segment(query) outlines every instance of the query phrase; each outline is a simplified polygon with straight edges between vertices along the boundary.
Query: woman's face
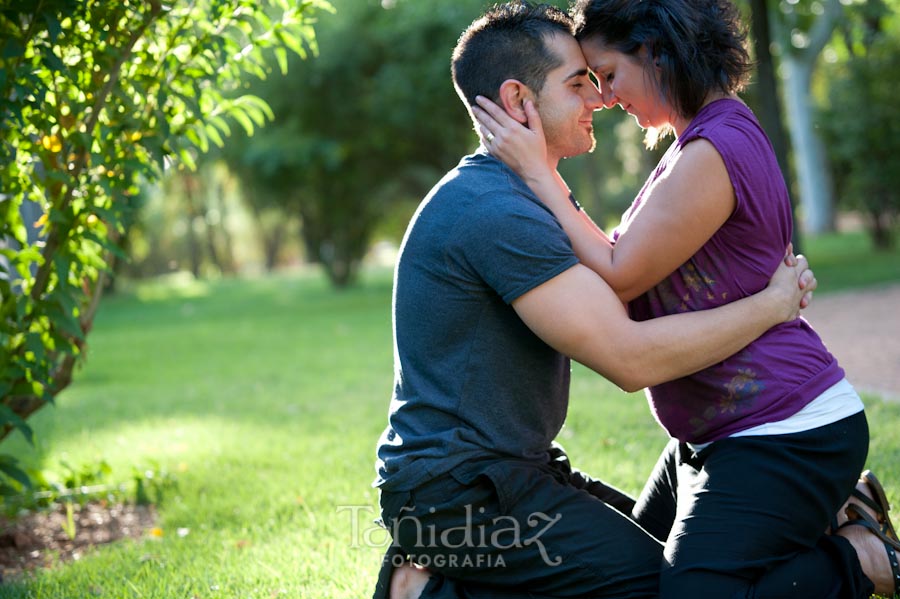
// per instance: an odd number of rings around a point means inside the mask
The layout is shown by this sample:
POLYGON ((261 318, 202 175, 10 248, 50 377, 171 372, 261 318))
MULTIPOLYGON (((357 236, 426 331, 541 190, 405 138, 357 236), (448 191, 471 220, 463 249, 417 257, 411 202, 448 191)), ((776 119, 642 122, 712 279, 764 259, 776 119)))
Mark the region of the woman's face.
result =
POLYGON ((581 42, 581 48, 589 67, 596 76, 605 106, 611 107, 617 104, 634 117, 641 128, 662 128, 671 124, 672 109, 659 91, 658 78, 658 69, 647 69, 643 61, 647 50, 643 48, 637 57, 608 48, 599 38, 592 38, 581 42))

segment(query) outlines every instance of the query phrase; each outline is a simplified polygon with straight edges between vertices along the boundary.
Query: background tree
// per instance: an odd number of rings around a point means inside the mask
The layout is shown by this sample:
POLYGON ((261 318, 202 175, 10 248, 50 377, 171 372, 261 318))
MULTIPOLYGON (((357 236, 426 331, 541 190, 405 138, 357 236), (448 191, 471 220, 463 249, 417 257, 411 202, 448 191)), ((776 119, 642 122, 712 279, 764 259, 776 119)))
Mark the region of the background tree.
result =
POLYGON ((822 52, 832 38, 835 27, 843 13, 842 0, 779 0, 771 7, 770 22, 772 26, 772 38, 780 52, 779 58, 782 74, 784 102, 796 169, 801 210, 800 221, 808 233, 815 234, 831 230, 834 226, 833 189, 822 140, 816 131, 817 125, 813 121, 816 111, 812 93, 813 75, 822 52))
POLYGON ((232 276, 238 274, 242 259, 243 240, 234 238, 247 227, 240 225, 245 213, 237 179, 221 164, 200 159, 197 170, 173 169, 157 184, 143 186, 135 201, 140 207, 136 220, 128 229, 122 242, 129 259, 116 261, 115 274, 133 278, 150 277, 188 270, 196 279, 211 276, 232 276))
POLYGON ((460 33, 487 4, 482 0, 430 3, 411 0, 343 0, 335 2, 336 14, 322 19, 316 31, 321 55, 291 70, 291 77, 274 77, 252 89, 270 104, 275 114, 275 124, 250 140, 242 140, 227 149, 228 161, 245 181, 245 188, 272 190, 287 211, 299 217, 309 261, 321 263, 335 286, 351 284, 376 229, 390 211, 408 214, 429 188, 478 142, 464 108, 452 87, 449 70, 450 55, 460 33))
MULTIPOLYGON (((318 0, 204 0, 164 3, 159 0, 6 0, 0 10, 0 175, 4 185, 0 214, 0 348, 0 439, 16 427, 30 440, 31 431, 24 419, 51 401, 70 383, 75 362, 85 349, 85 341, 107 277, 110 256, 120 252, 117 243, 132 221, 139 184, 158 178, 168 165, 194 166, 196 154, 229 134, 233 118, 249 132, 265 121, 269 108, 258 98, 234 94, 246 73, 264 77, 268 71, 267 49, 273 50, 284 67, 289 50, 304 55, 312 38, 311 9, 325 5, 318 0), (28 201, 37 209, 29 215, 28 201)), ((0 458, 0 492, 11 490, 9 477, 27 482, 10 458, 0 458)))
MULTIPOLYGON (((284 258, 285 248, 293 241, 300 239, 299 215, 296 210, 285 209, 285 199, 293 192, 269 172, 262 176, 255 172, 256 157, 250 158, 246 155, 236 154, 231 161, 232 172, 239 184, 244 205, 251 215, 255 228, 256 240, 262 251, 262 262, 265 272, 272 272, 284 258)), ((247 148, 248 153, 255 148, 247 148)))
POLYGON ((875 248, 886 249, 893 247, 900 208, 900 195, 896 183, 896 173, 900 172, 900 129, 892 103, 900 96, 900 36, 897 28, 899 17, 882 0, 870 0, 856 8, 839 28, 843 59, 838 61, 829 70, 829 104, 822 113, 831 161, 841 205, 863 212, 875 248))
MULTIPOLYGON (((325 49, 321 59, 291 66, 291 78, 276 77, 248 89, 267 99, 274 109, 276 126, 247 139, 240 128, 222 150, 233 174, 240 180, 241 194, 217 207, 221 194, 209 193, 209 184, 234 190, 232 176, 221 176, 213 155, 203 170, 204 189, 194 195, 196 217, 189 221, 184 181, 167 181, 162 198, 151 196, 143 211, 140 229, 131 228, 134 258, 127 272, 142 275, 185 269, 208 275, 230 271, 223 247, 233 247, 235 270, 269 268, 306 259, 323 264, 337 286, 352 283, 358 264, 376 240, 398 241, 416 204, 440 176, 477 143, 468 119, 449 82, 449 53, 460 31, 491 2, 487 0, 423 3, 412 0, 339 0, 336 13, 322 14, 317 36, 325 49), (231 219, 215 219, 228 211, 231 219), (226 244, 225 233, 236 239, 226 244)), ((560 168, 583 205, 607 228, 615 224, 658 157, 640 147, 641 134, 629 116, 616 109, 596 113, 598 148, 594 154, 565 161, 560 168)), ((778 152, 779 128, 772 124, 791 120, 777 116, 783 68, 785 18, 776 0, 752 0, 754 10, 745 12, 748 26, 753 23, 759 72, 744 97, 760 117, 778 152), (768 17, 773 31, 769 44, 763 34, 770 30, 761 17, 768 17)), ((797 13, 797 38, 801 43, 822 5, 800 0, 783 8, 797 13)), ((826 46, 827 60, 817 64, 810 101, 820 105, 828 95, 828 79, 823 70, 833 58, 832 46, 826 46)), ((795 176, 787 178, 794 198, 799 187, 795 176)), ((788 166, 787 150, 778 153, 783 170, 788 166)), ((863 4, 854 0, 847 8, 848 15, 863 4)), ((797 144, 791 159, 807 149, 797 144)), ((822 127, 821 119, 811 118, 814 127, 822 127)), ((746 10, 751 2, 738 0, 746 10)))

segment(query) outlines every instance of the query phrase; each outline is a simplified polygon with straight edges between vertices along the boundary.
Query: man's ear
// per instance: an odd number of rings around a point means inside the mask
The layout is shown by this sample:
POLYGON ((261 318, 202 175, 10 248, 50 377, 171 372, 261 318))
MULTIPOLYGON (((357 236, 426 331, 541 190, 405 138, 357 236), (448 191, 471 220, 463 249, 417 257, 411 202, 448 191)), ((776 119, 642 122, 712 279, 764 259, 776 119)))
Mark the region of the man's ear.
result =
POLYGON ((533 99, 533 95, 530 89, 518 80, 510 79, 503 82, 500 87, 499 94, 499 102, 502 108, 513 118, 517 121, 523 124, 527 124, 527 119, 524 107, 524 101, 527 99, 533 99))

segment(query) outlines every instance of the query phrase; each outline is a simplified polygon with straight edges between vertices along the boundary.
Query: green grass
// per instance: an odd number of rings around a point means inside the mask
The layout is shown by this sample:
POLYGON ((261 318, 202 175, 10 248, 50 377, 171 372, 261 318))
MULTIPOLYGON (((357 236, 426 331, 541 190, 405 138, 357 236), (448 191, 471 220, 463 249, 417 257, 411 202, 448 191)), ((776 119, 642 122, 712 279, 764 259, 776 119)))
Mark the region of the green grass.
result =
POLYGON ((873 252, 869 236, 862 231, 852 233, 830 234, 802 238, 803 246, 802 250, 809 258, 819 284, 819 292, 829 293, 859 287, 888 284, 900 284, 900 245, 891 251, 873 252))
POLYGON ((121 480, 128 480, 132 467, 155 463, 177 476, 178 487, 159 508, 163 537, 105 547, 78 562, 42 574, 24 584, 0 586, 0 597, 276 597, 362 597, 371 588, 380 556, 379 548, 355 548, 350 511, 339 511, 341 506, 367 506, 357 516, 364 533, 374 516, 373 448, 384 423, 392 376, 390 325, 390 277, 383 273, 346 293, 333 293, 321 278, 304 276, 186 286, 173 285, 149 287, 105 300, 90 339, 89 358, 76 383, 59 398, 57 407, 45 409, 32 420, 40 443, 35 451, 16 445, 23 459, 53 470, 62 459, 74 464, 106 459, 121 480), (175 532, 180 528, 190 529, 182 539, 175 532))
MULTIPOLYGON (((55 407, 46 408, 31 420, 39 442, 34 450, 15 438, 3 446, 34 466, 55 470, 63 460, 75 465, 107 460, 117 481, 127 481, 134 467, 154 466, 176 474, 177 486, 158 507, 163 537, 115 543, 92 551, 77 561, 0 587, 0 598, 270 598, 274 597, 355 598, 370 596, 386 538, 371 526, 377 497, 371 486, 375 443, 384 425, 392 381, 389 272, 372 270, 357 289, 334 293, 320 276, 309 274, 203 284, 171 281, 139 286, 105 300, 90 338, 88 361, 55 407)), ((627 395, 578 365, 574 370, 570 417, 561 437, 577 466, 631 492, 638 492, 666 438, 649 416, 642 394, 627 395)), ((900 500, 900 407, 867 396, 873 438, 870 465, 886 483, 893 502, 900 500)), ((840 262, 810 242, 808 251, 819 274, 840 268, 840 262)))

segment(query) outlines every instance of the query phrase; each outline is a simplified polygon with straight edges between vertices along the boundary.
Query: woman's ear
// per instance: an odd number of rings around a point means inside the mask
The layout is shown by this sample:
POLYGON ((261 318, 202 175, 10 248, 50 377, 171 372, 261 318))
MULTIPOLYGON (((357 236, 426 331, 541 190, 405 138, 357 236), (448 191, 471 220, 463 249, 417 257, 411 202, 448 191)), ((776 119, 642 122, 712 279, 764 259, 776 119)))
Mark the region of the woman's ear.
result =
POLYGON ((512 118, 522 124, 527 124, 527 118, 524 107, 524 103, 526 99, 534 99, 530 89, 518 80, 510 79, 502 82, 499 92, 499 104, 512 118))
POLYGON ((656 70, 660 70, 660 56, 657 49, 648 43, 644 43, 640 49, 638 55, 644 61, 652 60, 653 65, 656 70))

